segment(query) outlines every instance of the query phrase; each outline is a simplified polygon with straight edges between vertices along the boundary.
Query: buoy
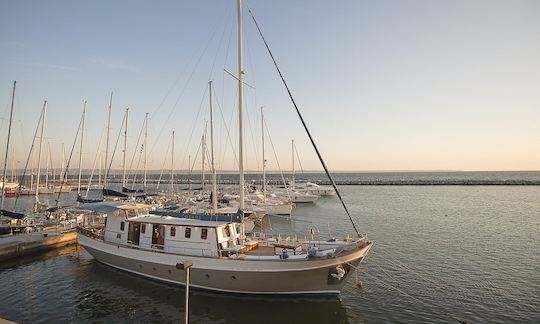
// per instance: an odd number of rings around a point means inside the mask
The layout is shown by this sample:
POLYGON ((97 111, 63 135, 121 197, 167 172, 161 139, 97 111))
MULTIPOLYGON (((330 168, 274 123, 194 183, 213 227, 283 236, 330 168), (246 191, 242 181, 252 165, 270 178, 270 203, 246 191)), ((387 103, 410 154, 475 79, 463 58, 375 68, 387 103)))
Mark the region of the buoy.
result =
POLYGON ((357 280, 356 282, 356 286, 359 288, 363 288, 363 282, 361 280, 357 280))

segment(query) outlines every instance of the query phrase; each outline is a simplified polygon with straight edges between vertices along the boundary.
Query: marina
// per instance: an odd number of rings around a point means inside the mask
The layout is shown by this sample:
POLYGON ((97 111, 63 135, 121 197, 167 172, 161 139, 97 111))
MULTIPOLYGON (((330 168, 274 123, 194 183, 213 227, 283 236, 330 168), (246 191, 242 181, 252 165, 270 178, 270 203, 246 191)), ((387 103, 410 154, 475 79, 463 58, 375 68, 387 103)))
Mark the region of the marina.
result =
POLYGON ((190 2, 74 3, 63 0, 55 2, 6 3, 0 12, 0 48, 3 54, 0 67, 0 143, 0 323, 335 323, 540 323, 539 229, 540 225, 540 170, 538 93, 540 8, 535 2, 493 3, 490 8, 463 0, 447 2, 344 1, 340 3, 235 0, 190 2))

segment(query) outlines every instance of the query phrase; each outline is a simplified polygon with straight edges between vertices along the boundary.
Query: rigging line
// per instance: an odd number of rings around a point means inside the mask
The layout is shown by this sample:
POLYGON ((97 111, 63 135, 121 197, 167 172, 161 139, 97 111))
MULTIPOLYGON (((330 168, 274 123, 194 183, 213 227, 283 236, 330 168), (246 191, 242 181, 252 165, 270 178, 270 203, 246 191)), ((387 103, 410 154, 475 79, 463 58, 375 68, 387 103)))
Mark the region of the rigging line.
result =
MULTIPOLYGON (((219 25, 223 22, 217 21, 210 38, 206 43, 202 53, 199 57, 183 87, 173 106, 170 111, 166 120, 161 126, 160 132, 158 134, 152 148, 156 147, 156 145, 160 138, 165 127, 171 119, 171 117, 177 106, 187 89, 188 85, 191 81, 199 65, 206 53, 208 49, 210 44, 214 38, 217 32, 219 25)), ((153 148, 150 153, 151 155, 153 152, 153 148)))
POLYGON ((204 87, 204 90, 202 98, 195 119, 192 124, 191 132, 186 144, 184 146, 186 149, 184 153, 181 165, 184 165, 186 160, 191 143, 192 139, 195 129, 195 125, 199 124, 198 123, 199 117, 203 108, 203 105, 206 98, 207 90, 208 92, 208 87, 204 87))
MULTIPOLYGON (((117 137, 113 151, 111 157, 109 166, 105 175, 105 179, 108 179, 109 174, 113 163, 114 157, 123 129, 123 127, 120 127, 119 129, 119 133, 117 137)), ((126 119, 126 115, 125 113, 122 121, 122 125, 123 125, 126 119)))
MULTIPOLYGON (((216 102, 219 109, 220 115, 223 122, 223 127, 225 128, 227 135, 227 139, 228 139, 233 151, 233 156, 235 157, 235 161, 238 162, 238 159, 235 148, 230 135, 230 131, 228 127, 227 126, 226 121, 224 117, 223 111, 218 99, 218 97, 217 95, 213 96, 215 97, 216 102)), ((221 165, 223 165, 223 163, 225 152, 223 152, 223 155, 221 165)), ((223 145, 223 146, 227 147, 224 145, 223 145)))
MULTIPOLYGON (((126 184, 129 183, 129 180, 132 173, 132 168, 134 160, 136 155, 139 150, 138 149, 139 145, 142 135, 145 125, 144 126, 145 121, 143 119, 143 123, 140 130, 135 147, 135 149, 133 153, 132 158, 130 162, 128 173, 126 181, 126 184)), ((137 170, 136 168, 134 177, 136 178, 136 171, 138 171, 138 164, 137 166, 137 170)), ((139 159, 140 161, 140 157, 139 155, 139 159)))
POLYGON ((101 159, 100 150, 104 135, 105 132, 107 127, 107 122, 105 122, 104 126, 100 135, 100 137, 98 142, 98 146, 96 150, 96 156, 95 156, 93 164, 91 173, 89 178, 87 187, 85 195, 85 198, 87 198, 89 193, 91 182, 93 178, 94 173, 96 164, 98 158, 101 159))
POLYGON ((159 189, 160 181, 161 183, 162 177, 164 172, 165 164, 168 160, 167 156, 168 158, 169 151, 171 147, 172 141, 172 136, 169 140, 169 142, 165 153, 161 170, 159 178, 157 183, 156 190, 159 189))
POLYGON ((286 183, 283 172, 280 166, 278 157, 277 156, 275 148, 273 144, 272 138, 270 135, 269 129, 267 124, 266 121, 267 120, 263 120, 266 131, 268 135, 269 140, 275 157, 278 168, 280 172, 281 177, 287 193, 287 195, 290 201, 292 202, 290 191, 286 183))
POLYGON ((324 161, 304 120, 296 103, 280 69, 279 68, 266 40, 263 35, 261 30, 251 10, 248 5, 248 10, 263 41, 268 52, 285 87, 297 113, 307 134, 314 149, 323 167, 325 172, 329 179, 351 223, 358 237, 362 237, 357 228, 348 210, 339 190, 324 161))
MULTIPOLYGON (((467 323, 467 322, 447 312, 442 306, 435 304, 431 304, 421 300, 421 299, 415 297, 398 288, 371 274, 366 272, 363 272, 363 274, 368 276, 371 278, 376 280, 386 286, 397 291, 405 296, 406 296, 424 305, 425 306, 432 307, 436 307, 441 309, 443 313, 460 323, 467 323)), ((350 263, 347 264, 351 265, 350 263)))
POLYGON ((79 124, 70 153, 66 166, 58 194, 56 201, 55 199, 56 204, 56 208, 58 208, 60 203, 60 196, 62 192, 63 187, 66 181, 66 177, 68 172, 71 159, 73 155, 79 133, 80 132, 82 127, 81 128, 84 118, 84 113, 81 117, 79 124))
POLYGON ((300 166, 302 174, 304 174, 304 170, 300 159, 296 145, 295 143, 294 148, 298 162, 300 166))
MULTIPOLYGON (((43 117, 43 110, 42 110, 38 121, 36 129, 28 155, 25 165, 24 169, 19 182, 18 193, 16 198, 14 204, 13 210, 15 211, 20 194, 22 188, 21 187, 24 182, 28 165, 32 156, 38 131, 39 131, 39 127, 43 117)), ((22 124, 21 126, 21 131, 22 129, 22 124)))
POLYGON ((144 144, 141 144, 141 149, 139 150, 137 145, 136 149, 138 149, 135 151, 139 151, 139 154, 135 170, 134 175, 132 182, 131 189, 134 189, 135 187, 135 183, 137 179, 138 175, 139 170, 140 171, 139 167, 141 163, 142 155, 143 157, 144 144))

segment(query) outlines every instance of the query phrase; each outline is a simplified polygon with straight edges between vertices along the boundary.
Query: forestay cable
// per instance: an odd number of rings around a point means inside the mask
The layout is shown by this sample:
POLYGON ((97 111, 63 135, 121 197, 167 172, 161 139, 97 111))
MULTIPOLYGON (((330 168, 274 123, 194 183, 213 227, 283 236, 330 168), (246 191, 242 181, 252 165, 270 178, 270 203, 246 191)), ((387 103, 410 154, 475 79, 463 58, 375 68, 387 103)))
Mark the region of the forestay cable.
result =
POLYGON ((302 116, 297 105, 287 84, 268 45, 256 20, 251 10, 248 5, 248 11, 250 14, 270 56, 277 71, 286 89, 291 100, 304 128, 319 159, 323 167, 325 172, 329 179, 344 209, 347 214, 354 229, 358 237, 362 237, 357 228, 350 214, 334 181, 322 157, 302 116))

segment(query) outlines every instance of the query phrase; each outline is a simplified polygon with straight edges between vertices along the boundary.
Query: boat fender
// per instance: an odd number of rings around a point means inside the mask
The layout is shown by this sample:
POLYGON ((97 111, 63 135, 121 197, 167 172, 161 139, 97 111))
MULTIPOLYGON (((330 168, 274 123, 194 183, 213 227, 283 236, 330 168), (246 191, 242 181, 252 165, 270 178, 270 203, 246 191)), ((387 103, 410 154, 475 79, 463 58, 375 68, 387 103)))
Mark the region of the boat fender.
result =
POLYGON ((311 247, 308 251, 308 258, 313 258, 317 256, 317 249, 315 247, 311 247))

